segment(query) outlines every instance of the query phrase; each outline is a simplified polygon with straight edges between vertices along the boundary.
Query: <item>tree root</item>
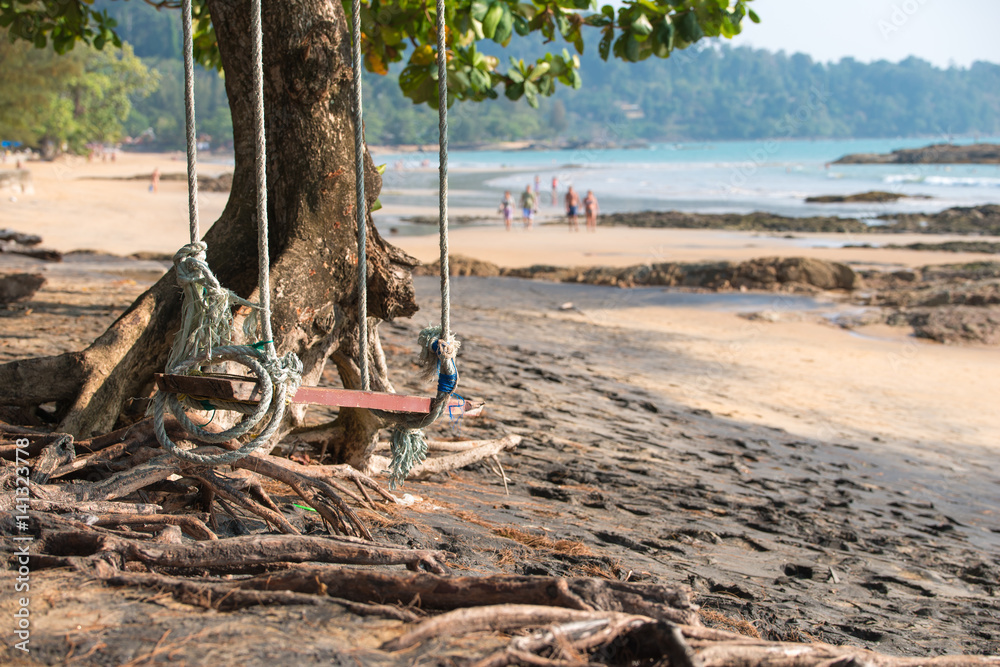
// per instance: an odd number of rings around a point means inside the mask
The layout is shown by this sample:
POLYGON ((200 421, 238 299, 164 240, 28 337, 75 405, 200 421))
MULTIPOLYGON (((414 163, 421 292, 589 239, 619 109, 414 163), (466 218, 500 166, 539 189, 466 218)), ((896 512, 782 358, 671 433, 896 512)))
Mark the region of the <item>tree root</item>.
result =
POLYGON ((584 611, 547 606, 507 604, 503 605, 474 607, 455 610, 424 621, 416 628, 382 645, 381 650, 398 651, 410 648, 433 638, 440 638, 484 631, 495 632, 505 632, 555 623, 606 621, 614 620, 617 615, 609 615, 605 612, 584 611))
MULTIPOLYGON (((305 466, 279 457, 257 454, 234 464, 232 472, 183 462, 163 453, 156 443, 150 420, 144 421, 104 436, 73 444, 70 436, 58 437, 31 435, 41 446, 33 463, 32 508, 38 510, 96 514, 127 513, 153 514, 161 511, 162 504, 144 502, 140 505, 113 501, 139 493, 155 485, 179 477, 197 481, 209 502, 205 510, 210 511, 212 502, 219 500, 239 507, 286 534, 298 534, 299 530, 286 518, 258 481, 260 475, 283 483, 320 514, 331 531, 371 539, 371 531, 344 498, 376 511, 373 495, 396 504, 397 499, 374 480, 348 466, 305 466), (49 478, 73 478, 85 473, 101 475, 109 471, 114 473, 98 481, 46 484, 49 478), (346 488, 338 479, 352 482, 357 491, 346 488)), ((188 533, 201 539, 210 539, 207 525, 202 529, 187 523, 188 533)), ((166 426, 178 442, 183 442, 178 425, 169 419, 166 426)), ((12 498, 0 500, 0 509, 10 509, 12 498)), ((200 451, 219 451, 218 447, 202 447, 200 451)), ((236 447, 237 443, 222 443, 225 448, 236 447)), ((4 467, 3 480, 10 476, 4 467)))
POLYGON ((427 641, 485 631, 510 633, 517 630, 557 623, 542 631, 512 639, 507 647, 474 663, 471 667, 505 667, 509 665, 527 665, 579 667, 610 664, 668 664, 672 667, 730 667, 735 664, 750 667, 913 667, 952 667, 1000 664, 1000 658, 983 656, 947 656, 932 658, 911 658, 888 656, 855 647, 835 646, 818 642, 809 644, 764 641, 690 625, 682 625, 642 616, 594 611, 589 612, 510 604, 452 611, 422 622, 415 628, 384 644, 382 650, 395 651, 407 649, 427 641))
POLYGON ((380 616, 406 622, 414 622, 422 619, 419 615, 407 609, 390 605, 362 603, 333 597, 282 590, 270 591, 237 588, 228 583, 197 582, 181 578, 158 575, 122 573, 104 579, 105 583, 112 586, 148 587, 168 592, 178 601, 189 605, 218 610, 234 610, 252 606, 283 605, 318 605, 330 603, 338 604, 354 614, 362 616, 380 616))
MULTIPOLYGON (((447 552, 395 547, 346 538, 320 537, 293 535, 255 535, 191 543, 152 544, 148 541, 127 538, 74 521, 31 511, 28 519, 40 527, 37 542, 40 554, 55 554, 54 563, 104 573, 120 570, 128 561, 156 567, 207 570, 219 573, 239 571, 249 566, 277 563, 293 563, 312 562, 366 565, 403 565, 415 570, 422 568, 443 575, 447 552)), ((13 516, 0 514, 4 522, 13 525, 13 516)))

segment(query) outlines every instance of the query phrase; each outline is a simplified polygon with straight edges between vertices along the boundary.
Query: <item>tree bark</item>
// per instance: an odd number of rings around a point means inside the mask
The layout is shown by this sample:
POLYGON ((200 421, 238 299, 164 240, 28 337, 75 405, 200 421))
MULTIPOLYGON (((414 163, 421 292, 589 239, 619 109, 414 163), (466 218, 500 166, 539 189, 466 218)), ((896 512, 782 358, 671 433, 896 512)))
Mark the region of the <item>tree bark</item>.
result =
MULTIPOLYGON (((273 327, 279 355, 294 350, 305 364, 304 384, 316 384, 328 357, 334 353, 345 388, 359 388, 355 273, 357 264, 353 128, 351 109, 350 37, 341 3, 329 0, 263 0, 265 113, 267 130, 268 205, 273 327)), ((178 320, 181 296, 172 270, 145 293, 87 350, 53 358, 0 365, 0 404, 27 405, 56 400, 62 430, 82 439, 112 429, 128 399, 149 394, 152 374, 163 367, 178 320)), ((224 69, 234 128, 235 166, 231 196, 222 215, 205 235, 209 262, 221 283, 246 298, 256 299, 257 262, 250 6, 248 0, 208 0, 224 69)), ((410 271, 417 261, 382 240, 368 216, 368 296, 372 356, 372 389, 392 391, 378 345, 377 323, 382 320, 410 316, 416 311, 410 271)), ((377 421, 362 411, 342 410, 329 450, 337 460, 357 465, 367 458, 378 427, 377 421)), ((368 207, 377 197, 382 183, 366 150, 365 163, 368 207)), ((288 417, 293 423, 302 419, 301 408, 288 417)), ((188 240, 178 237, 178 248, 188 240)))

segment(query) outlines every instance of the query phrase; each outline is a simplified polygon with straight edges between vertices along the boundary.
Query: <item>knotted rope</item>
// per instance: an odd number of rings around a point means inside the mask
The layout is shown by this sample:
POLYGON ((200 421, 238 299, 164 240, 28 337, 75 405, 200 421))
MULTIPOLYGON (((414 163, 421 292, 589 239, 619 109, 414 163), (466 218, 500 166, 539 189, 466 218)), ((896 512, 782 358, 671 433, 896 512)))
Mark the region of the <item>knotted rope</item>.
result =
MULTIPOLYGON (((182 322, 165 369, 171 374, 193 372, 202 367, 229 361, 244 365, 257 377, 261 400, 255 405, 228 403, 218 407, 243 413, 244 417, 234 426, 220 433, 208 432, 187 417, 184 405, 176 395, 158 391, 154 401, 154 431, 161 446, 178 458, 205 465, 224 465, 240 460, 269 443, 282 421, 287 399, 293 395, 301 381, 302 363, 292 352, 279 359, 274 346, 270 318, 269 260, 266 173, 266 137, 264 117, 261 9, 261 0, 252 0, 252 56, 255 82, 254 97, 258 239, 258 288, 261 302, 253 303, 222 287, 206 262, 207 245, 200 240, 197 201, 197 186, 191 0, 182 0, 184 44, 186 120, 190 240, 174 255, 175 272, 183 293, 182 322), (269 415, 266 425, 238 449, 215 455, 202 455, 180 447, 167 436, 164 420, 168 409, 188 433, 205 442, 220 443, 246 435, 269 415), (244 324, 244 332, 250 338, 259 320, 263 341, 253 346, 232 346, 233 308, 237 304, 253 309, 244 324)), ((195 409, 216 408, 212 403, 188 404, 195 409)))
MULTIPOLYGON (((448 204, 447 37, 445 0, 436 0, 439 133, 439 228, 441 303, 441 326, 423 329, 418 339, 421 349, 420 360, 425 370, 439 375, 437 396, 432 400, 430 413, 423 415, 405 415, 375 410, 371 412, 391 424, 390 441, 391 446, 390 481, 392 485, 403 481, 410 470, 427 456, 427 444, 421 429, 436 421, 445 410, 459 380, 455 359, 460 343, 452 335, 450 329, 450 294, 448 252, 448 204)), ((352 57, 354 94, 355 162, 358 257, 359 365, 363 390, 370 390, 368 354, 366 229, 366 207, 364 181, 361 61, 360 0, 352 0, 352 57)))

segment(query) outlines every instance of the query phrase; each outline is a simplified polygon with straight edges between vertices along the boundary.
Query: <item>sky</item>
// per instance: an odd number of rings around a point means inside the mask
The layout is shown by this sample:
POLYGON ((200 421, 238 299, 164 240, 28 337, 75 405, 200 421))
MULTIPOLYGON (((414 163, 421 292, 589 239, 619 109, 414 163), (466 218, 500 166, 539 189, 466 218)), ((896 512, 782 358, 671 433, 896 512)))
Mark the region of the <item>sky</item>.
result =
POLYGON ((752 0, 749 5, 763 20, 757 26, 745 20, 743 33, 734 38, 733 45, 744 45, 776 51, 803 52, 822 62, 836 61, 849 56, 864 62, 883 59, 896 62, 913 55, 943 68, 952 65, 966 67, 978 59, 1000 64, 1000 0, 752 0))

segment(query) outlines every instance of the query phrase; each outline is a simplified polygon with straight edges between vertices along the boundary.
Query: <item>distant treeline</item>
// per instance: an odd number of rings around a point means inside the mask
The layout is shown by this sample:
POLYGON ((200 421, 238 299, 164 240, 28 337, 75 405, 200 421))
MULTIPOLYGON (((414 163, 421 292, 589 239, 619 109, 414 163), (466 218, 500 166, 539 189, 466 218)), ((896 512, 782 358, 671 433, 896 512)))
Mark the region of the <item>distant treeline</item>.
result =
MULTIPOLYGON (((652 58, 641 63, 605 62, 598 57, 595 41, 581 58, 584 86, 579 90, 562 89, 552 98, 542 98, 539 111, 504 98, 452 108, 451 141, 458 143, 485 143, 518 139, 603 141, 607 142, 747 139, 779 137, 877 137, 1000 134, 1000 64, 976 63, 971 68, 940 69, 914 57, 897 64, 882 62, 867 64, 848 59, 832 64, 821 64, 802 54, 789 55, 741 47, 711 46, 678 52, 666 60, 652 58)), ((145 3, 98 0, 120 23, 120 35, 133 45, 136 55, 162 75, 159 89, 146 99, 136 101, 126 129, 135 135, 152 126, 162 148, 183 146, 183 88, 179 12, 157 10, 145 3)), ((366 136, 371 144, 431 143, 437 140, 436 111, 414 105, 399 91, 398 68, 385 77, 368 73, 365 83, 366 136)), ((231 138, 231 126, 222 78, 214 72, 200 71, 197 81, 199 131, 212 136, 214 144, 231 138)), ((495 45, 488 51, 502 58, 536 56, 544 47, 539 41, 515 40, 506 51, 495 45)))

